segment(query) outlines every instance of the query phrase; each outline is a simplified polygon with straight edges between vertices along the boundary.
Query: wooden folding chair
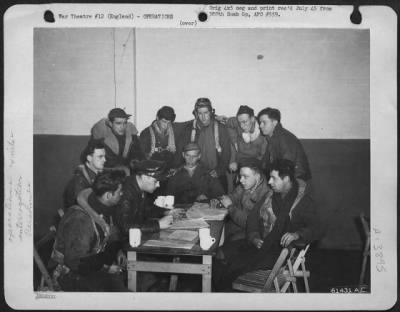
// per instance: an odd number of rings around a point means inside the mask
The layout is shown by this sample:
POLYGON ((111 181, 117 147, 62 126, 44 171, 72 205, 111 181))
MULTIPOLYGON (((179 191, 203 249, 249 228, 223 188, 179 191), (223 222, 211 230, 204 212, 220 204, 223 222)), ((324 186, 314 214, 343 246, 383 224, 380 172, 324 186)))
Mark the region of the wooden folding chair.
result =
POLYGON ((35 246, 34 247, 34 260, 40 271, 41 275, 41 279, 40 284, 38 288, 39 291, 55 291, 55 287, 51 277, 37 250, 35 246))
POLYGON ((305 285, 306 292, 309 292, 309 288, 308 279, 311 273, 305 269, 305 255, 310 245, 306 245, 305 247, 300 249, 295 247, 291 248, 290 253, 288 248, 283 248, 272 270, 258 270, 246 273, 238 277, 233 283, 233 289, 248 292, 274 292, 283 293, 287 291, 290 285, 292 286, 293 292, 298 292, 297 283, 297 277, 303 277, 305 285))
POLYGON ((303 278, 306 293, 310 292, 308 280, 310 276, 310 271, 306 270, 305 263, 305 256, 308 250, 310 245, 308 244, 306 245, 295 245, 291 250, 291 254, 287 261, 287 265, 285 270, 283 272, 284 275, 287 275, 295 279, 294 283, 290 281, 285 281, 284 285, 281 288, 281 292, 286 292, 291 283, 294 292, 298 292, 296 282, 297 278, 303 278))
POLYGON ((55 225, 52 225, 47 233, 39 240, 34 244, 34 261, 38 268, 41 274, 40 283, 38 287, 38 291, 55 291, 59 290, 59 284, 55 283, 49 273, 48 268, 43 261, 38 251, 42 250, 42 247, 46 245, 53 244, 56 236, 56 230, 58 225, 59 219, 61 219, 64 213, 60 208, 58 211, 58 218, 55 225))
POLYGON ((367 219, 364 214, 365 213, 361 213, 360 216, 361 221, 363 229, 366 239, 365 246, 364 244, 363 257, 362 264, 360 276, 359 285, 363 285, 365 281, 365 277, 366 267, 368 259, 370 256, 370 239, 371 241, 370 234, 370 227, 367 219))

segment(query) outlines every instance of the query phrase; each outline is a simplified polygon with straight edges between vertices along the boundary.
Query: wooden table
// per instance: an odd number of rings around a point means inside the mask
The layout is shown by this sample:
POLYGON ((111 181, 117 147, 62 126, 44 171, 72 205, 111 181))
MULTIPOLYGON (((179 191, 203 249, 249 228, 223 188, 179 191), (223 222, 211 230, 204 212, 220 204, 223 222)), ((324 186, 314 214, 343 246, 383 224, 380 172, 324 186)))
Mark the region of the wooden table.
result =
MULTIPOLYGON (((174 273, 197 274, 202 275, 202 292, 211 292, 212 270, 212 257, 216 255, 220 241, 224 223, 224 221, 206 221, 210 226, 210 233, 216 240, 209 250, 203 250, 200 248, 199 241, 190 249, 141 246, 133 248, 126 245, 127 256, 128 288, 132 291, 136 292, 137 288, 137 272, 157 272, 174 273), (138 254, 157 255, 168 255, 173 257, 173 262, 140 261, 136 258, 138 254), (186 263, 178 262, 179 256, 195 256, 202 257, 202 264, 190 263, 186 263)), ((142 244, 150 239, 159 239, 160 233, 142 234, 142 244)), ((176 282, 176 275, 173 282, 176 282)))

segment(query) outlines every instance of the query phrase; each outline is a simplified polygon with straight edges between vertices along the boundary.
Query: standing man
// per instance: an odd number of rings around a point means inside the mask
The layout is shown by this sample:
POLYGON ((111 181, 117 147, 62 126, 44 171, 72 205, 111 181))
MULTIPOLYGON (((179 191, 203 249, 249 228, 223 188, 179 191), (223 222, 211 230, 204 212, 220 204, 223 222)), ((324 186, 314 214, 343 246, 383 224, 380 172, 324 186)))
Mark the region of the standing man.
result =
POLYGON ((156 120, 148 127, 143 130, 140 135, 140 142, 146 159, 158 160, 166 162, 168 170, 174 166, 174 159, 176 150, 175 137, 174 125, 173 123, 176 117, 173 107, 164 106, 158 110, 156 120))
POLYGON ((214 119, 214 109, 212 108, 211 101, 207 98, 199 98, 196 102, 193 112, 195 119, 184 128, 179 145, 177 156, 180 156, 179 163, 180 164, 184 163, 181 157, 184 147, 189 143, 197 143, 201 151, 201 157, 200 161, 205 168, 210 171, 211 175, 219 179, 226 192, 227 188, 226 173, 229 165, 231 154, 231 144, 228 131, 225 126, 221 124, 214 119))
POLYGON ((122 186, 125 175, 123 171, 113 171, 98 175, 93 184, 93 189, 83 190, 78 196, 78 205, 71 206, 61 220, 57 232, 52 258, 57 264, 54 275, 58 277, 58 282, 63 291, 126 291, 121 267, 117 264, 117 254, 122 245, 117 229, 114 227, 112 217, 115 205, 120 201, 122 186))
POLYGON ((142 152, 140 143, 137 135, 138 131, 132 122, 127 122, 131 115, 125 113, 123 109, 119 108, 115 108, 109 111, 108 118, 103 118, 94 125, 91 130, 91 138, 96 140, 100 139, 104 140, 107 161, 106 162, 105 167, 110 168, 121 168, 125 170, 129 173, 128 169, 133 161, 143 160, 144 156, 142 152))
POLYGON ((125 237, 128 237, 130 228, 140 228, 142 232, 156 232, 162 229, 168 228, 172 222, 172 216, 164 216, 165 210, 161 208, 157 208, 153 204, 149 204, 146 200, 147 195, 153 193, 160 185, 160 180, 166 178, 165 169, 165 163, 153 160, 144 160, 136 164, 132 175, 127 178, 123 188, 123 195, 117 209, 116 221, 121 231, 125 237))
POLYGON ((254 114, 254 110, 248 106, 244 105, 239 107, 236 117, 229 118, 226 125, 227 125, 232 144, 234 147, 229 168, 232 171, 237 171, 239 162, 245 158, 255 158, 261 160, 265 154, 267 146, 267 142, 264 136, 260 132, 259 126, 254 114))
POLYGON ((291 160, 295 165, 295 177, 302 180, 307 181, 311 180, 311 173, 307 156, 304 151, 302 144, 296 136, 284 128, 281 123, 281 115, 279 109, 269 108, 265 108, 259 112, 258 119, 262 133, 265 135, 268 142, 267 152, 265 156, 265 165, 267 170, 270 170, 270 167, 273 162, 278 159, 284 159, 291 160))
POLYGON ((84 150, 81 156, 81 163, 76 169, 73 176, 67 185, 64 191, 64 210, 75 204, 77 204, 76 200, 79 193, 84 189, 88 188, 92 185, 94 180, 97 175, 103 171, 106 160, 105 144, 101 141, 90 141, 84 150))
POLYGON ((169 180, 167 186, 166 195, 175 195, 175 202, 179 204, 184 204, 213 199, 218 197, 225 193, 218 179, 209 173, 200 162, 201 156, 200 147, 194 143, 190 143, 185 146, 183 153, 183 156, 185 163, 183 167, 177 170, 177 171, 169 180))

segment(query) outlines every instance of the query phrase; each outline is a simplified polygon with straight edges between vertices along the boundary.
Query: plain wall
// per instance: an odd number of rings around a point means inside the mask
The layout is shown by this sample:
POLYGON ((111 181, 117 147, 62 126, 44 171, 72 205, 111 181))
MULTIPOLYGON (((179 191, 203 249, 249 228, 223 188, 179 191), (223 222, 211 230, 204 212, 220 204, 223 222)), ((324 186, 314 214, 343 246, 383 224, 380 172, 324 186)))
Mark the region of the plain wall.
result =
POLYGON ((34 40, 34 133, 41 134, 86 135, 90 133, 91 126, 101 118, 106 116, 109 110, 114 107, 126 107, 128 112, 132 113, 134 106, 134 52, 135 34, 134 29, 120 28, 80 28, 44 29, 35 29, 34 40))
POLYGON ((161 106, 170 105, 176 109, 178 122, 191 119, 193 106, 197 97, 210 97, 218 114, 234 115, 240 105, 249 105, 257 112, 267 106, 279 108, 282 114, 282 124, 301 138, 366 139, 370 137, 369 96, 369 34, 368 30, 303 29, 141 29, 80 28, 76 29, 35 29, 35 86, 34 134, 86 135, 96 121, 105 116, 112 107, 121 107, 134 114, 133 119, 140 131, 148 126, 161 106))
POLYGON ((200 97, 209 97, 214 105, 217 114, 235 115, 240 105, 248 105, 257 112, 268 106, 279 108, 282 114, 282 123, 300 138, 333 138, 337 139, 360 138, 370 138, 369 117, 369 30, 302 29, 138 29, 136 57, 137 69, 137 110, 139 118, 137 122, 139 130, 148 125, 154 118, 154 112, 163 105, 173 106, 177 112, 177 120, 183 121, 193 117, 191 113, 196 99, 200 97))

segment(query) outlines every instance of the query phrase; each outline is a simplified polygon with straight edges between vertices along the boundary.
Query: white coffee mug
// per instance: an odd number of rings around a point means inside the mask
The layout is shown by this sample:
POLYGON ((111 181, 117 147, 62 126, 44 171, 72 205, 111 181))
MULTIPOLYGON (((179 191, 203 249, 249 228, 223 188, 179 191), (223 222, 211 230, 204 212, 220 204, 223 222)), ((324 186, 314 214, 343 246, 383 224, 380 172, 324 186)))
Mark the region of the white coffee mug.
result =
POLYGON ((129 242, 132 247, 138 247, 141 243, 141 230, 137 228, 133 228, 129 230, 129 242))
POLYGON ((210 228, 200 228, 199 230, 200 246, 203 250, 207 250, 212 246, 216 239, 210 235, 210 228))
POLYGON ((200 228, 199 231, 199 235, 200 239, 202 237, 211 237, 210 232, 210 228, 206 227, 204 228, 200 228))
POLYGON ((203 250, 207 250, 215 243, 216 239, 214 237, 208 236, 202 236, 204 237, 200 237, 200 246, 203 250))
POLYGON ((173 207, 174 205, 174 196, 170 195, 168 196, 166 196, 165 199, 165 206, 169 207, 173 207))

